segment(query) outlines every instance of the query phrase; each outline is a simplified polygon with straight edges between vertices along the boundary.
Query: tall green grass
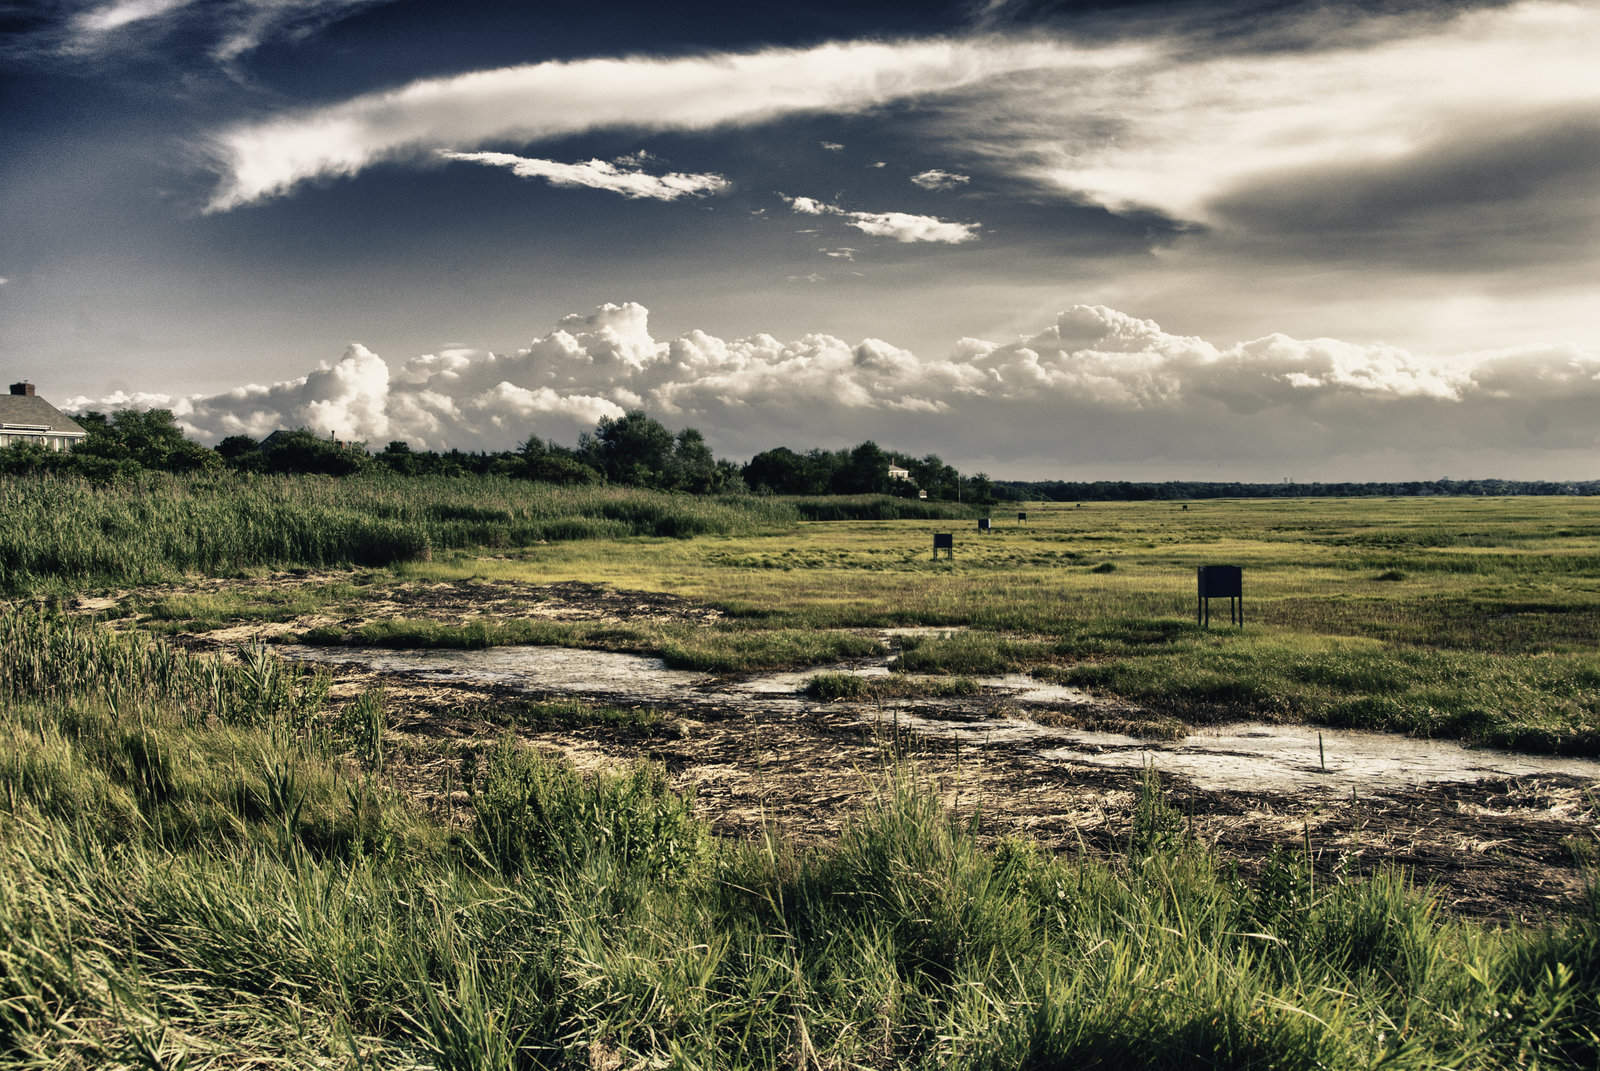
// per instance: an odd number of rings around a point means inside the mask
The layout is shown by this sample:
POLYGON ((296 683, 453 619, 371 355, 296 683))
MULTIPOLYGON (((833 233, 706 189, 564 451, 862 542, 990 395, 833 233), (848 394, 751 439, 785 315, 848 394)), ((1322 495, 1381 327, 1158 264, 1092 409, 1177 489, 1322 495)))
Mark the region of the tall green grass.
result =
POLYGON ((958 520, 986 516, 989 510, 969 504, 903 498, 886 495, 822 495, 785 497, 781 500, 793 506, 803 519, 811 521, 882 520, 958 520))
POLYGON ((1175 1067, 1347 1068, 1592 1067, 1599 1054, 1600 915, 1594 909, 1543 931, 1503 931, 1447 919, 1395 872, 1364 878, 1313 873, 1302 858, 1283 853, 1247 881, 1185 839, 1152 798, 1120 859, 1099 862, 1047 855, 1021 839, 985 847, 902 770, 829 847, 803 854, 777 842, 718 844, 645 772, 584 780, 563 766, 503 743, 482 778, 479 831, 456 847, 428 854, 316 852, 273 840, 163 847, 142 836, 113 842, 92 827, 42 816, 14 796, 0 819, 0 1060, 17 1067, 319 1065, 462 1068, 769 1067, 944 1068, 1175 1067))
POLYGON ((682 537, 706 534, 747 534, 795 523, 795 509, 774 500, 749 497, 711 499, 622 488, 560 488, 509 480, 380 476, 345 479, 225 475, 189 477, 149 474, 111 487, 58 476, 0 477, 0 593, 71 589, 85 585, 155 582, 188 572, 219 574, 260 567, 370 565, 425 559, 439 549, 521 547, 547 541, 648 536, 682 537))

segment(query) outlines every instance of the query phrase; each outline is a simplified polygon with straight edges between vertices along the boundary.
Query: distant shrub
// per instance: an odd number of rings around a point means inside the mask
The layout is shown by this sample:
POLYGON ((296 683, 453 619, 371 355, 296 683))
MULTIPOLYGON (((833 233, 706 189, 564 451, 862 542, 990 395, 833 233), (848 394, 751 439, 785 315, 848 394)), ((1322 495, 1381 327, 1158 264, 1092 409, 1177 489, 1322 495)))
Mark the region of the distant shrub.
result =
POLYGON ((1114 572, 1117 570, 1116 564, 1111 562, 1102 562, 1089 570, 1090 572, 1098 574, 1104 574, 1114 572))

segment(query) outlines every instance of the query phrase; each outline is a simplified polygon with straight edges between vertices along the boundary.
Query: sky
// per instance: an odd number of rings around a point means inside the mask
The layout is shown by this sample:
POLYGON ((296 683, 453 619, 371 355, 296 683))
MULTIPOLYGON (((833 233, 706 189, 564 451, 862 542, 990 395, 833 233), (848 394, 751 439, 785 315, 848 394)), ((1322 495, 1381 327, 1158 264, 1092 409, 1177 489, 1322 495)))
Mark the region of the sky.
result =
POLYGON ((0 376, 28 380, 63 410, 166 406, 201 441, 301 426, 373 445, 504 450, 533 437, 570 444, 602 418, 640 408, 672 428, 698 427, 720 457, 874 442, 1002 478, 1273 480, 1600 478, 1600 4, 1589 2, 949 0, 917 4, 793 0, 785 5, 368 0, 0 0, 0 376))

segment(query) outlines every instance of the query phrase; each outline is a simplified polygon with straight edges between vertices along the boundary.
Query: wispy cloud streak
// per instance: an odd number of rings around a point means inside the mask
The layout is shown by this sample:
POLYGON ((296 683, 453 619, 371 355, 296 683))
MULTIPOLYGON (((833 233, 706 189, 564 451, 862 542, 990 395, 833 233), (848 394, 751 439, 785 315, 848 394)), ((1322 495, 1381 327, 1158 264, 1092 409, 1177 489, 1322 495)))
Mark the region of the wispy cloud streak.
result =
POLYGON ((630 166, 619 167, 615 164, 596 159, 574 164, 497 152, 460 152, 442 151, 439 155, 444 159, 504 167, 521 178, 541 178, 556 186, 592 188, 617 193, 627 198, 672 201, 686 196, 701 197, 728 191, 732 184, 723 176, 713 173, 671 172, 655 176, 630 166))
POLYGON ((945 93, 1022 71, 1121 67, 1149 53, 1144 45, 1083 49, 1056 42, 987 39, 887 43, 867 42, 666 59, 628 58, 547 62, 418 81, 394 90, 363 95, 344 102, 233 126, 215 133, 211 145, 223 178, 209 205, 216 212, 285 193, 310 178, 354 175, 377 160, 440 149, 465 150, 496 140, 529 144, 557 136, 616 126, 650 130, 697 130, 758 123, 798 113, 854 114, 900 100, 945 93))

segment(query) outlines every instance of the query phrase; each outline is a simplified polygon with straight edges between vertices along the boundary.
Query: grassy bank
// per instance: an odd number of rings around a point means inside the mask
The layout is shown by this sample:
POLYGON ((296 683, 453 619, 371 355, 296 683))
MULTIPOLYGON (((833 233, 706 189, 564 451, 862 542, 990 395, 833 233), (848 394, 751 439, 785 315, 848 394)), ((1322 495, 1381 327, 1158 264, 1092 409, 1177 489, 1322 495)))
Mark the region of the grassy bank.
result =
POLYGON ((1184 821, 1148 778, 1121 851, 1111 860, 1047 856, 1020 839, 985 845, 941 810, 910 768, 886 766, 880 793, 833 844, 802 854, 778 842, 719 842, 648 765, 593 779, 507 740, 480 750, 464 777, 473 788, 475 823, 452 832, 409 807, 382 784, 381 696, 330 709, 316 675, 294 675, 259 653, 229 664, 29 613, 13 617, 0 650, 0 1062, 19 1067, 327 1066, 472 1068, 816 1067, 1593 1067, 1600 1054, 1600 904, 1546 929, 1501 929, 1445 918, 1398 873, 1360 879, 1281 853, 1247 879, 1187 839, 1184 821))
POLYGON ((184 477, 151 474, 108 487, 69 477, 0 477, 0 594, 71 590, 85 586, 158 582, 187 573, 226 574, 264 567, 374 565, 423 560, 442 549, 523 547, 549 541, 613 539, 638 535, 681 537, 709 534, 742 534, 792 526, 798 514, 783 503, 751 497, 712 499, 620 488, 563 488, 499 479, 369 477, 335 480, 319 477, 212 476, 184 477))

